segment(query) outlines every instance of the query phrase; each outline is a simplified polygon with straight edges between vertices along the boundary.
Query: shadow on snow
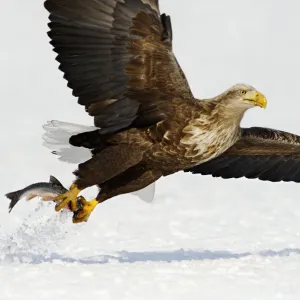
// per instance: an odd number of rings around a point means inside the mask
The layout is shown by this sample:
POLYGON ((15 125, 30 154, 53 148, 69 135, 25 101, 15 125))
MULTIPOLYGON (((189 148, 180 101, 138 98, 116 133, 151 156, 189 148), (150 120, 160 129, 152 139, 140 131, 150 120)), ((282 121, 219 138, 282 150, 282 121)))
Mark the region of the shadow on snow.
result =
POLYGON ((115 262, 120 263, 156 262, 168 262, 193 261, 215 260, 230 259, 239 259, 252 256, 267 257, 284 257, 296 254, 300 255, 300 249, 287 248, 279 251, 268 250, 255 253, 246 252, 242 253, 234 253, 227 251, 211 251, 207 250, 203 251, 185 250, 182 249, 173 251, 134 252, 121 251, 113 255, 104 255, 82 258, 72 258, 54 253, 49 255, 49 256, 25 253, 19 253, 9 254, 4 261, 11 262, 35 264, 39 264, 48 262, 53 263, 65 263, 94 264, 107 264, 115 262))

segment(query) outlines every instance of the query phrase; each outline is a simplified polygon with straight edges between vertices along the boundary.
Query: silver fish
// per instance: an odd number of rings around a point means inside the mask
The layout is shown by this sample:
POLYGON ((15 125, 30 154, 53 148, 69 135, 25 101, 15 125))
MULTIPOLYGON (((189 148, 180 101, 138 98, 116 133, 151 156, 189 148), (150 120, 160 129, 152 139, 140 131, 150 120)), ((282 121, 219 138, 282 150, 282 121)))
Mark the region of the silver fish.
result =
MULTIPOLYGON (((11 200, 9 207, 9 213, 21 198, 25 198, 26 200, 30 200, 36 197, 41 197, 41 200, 46 201, 53 201, 55 197, 61 194, 66 192, 67 190, 54 176, 50 176, 49 182, 41 182, 32 184, 20 190, 8 193, 4 196, 11 200)), ((70 210, 68 206, 64 209, 70 210)))

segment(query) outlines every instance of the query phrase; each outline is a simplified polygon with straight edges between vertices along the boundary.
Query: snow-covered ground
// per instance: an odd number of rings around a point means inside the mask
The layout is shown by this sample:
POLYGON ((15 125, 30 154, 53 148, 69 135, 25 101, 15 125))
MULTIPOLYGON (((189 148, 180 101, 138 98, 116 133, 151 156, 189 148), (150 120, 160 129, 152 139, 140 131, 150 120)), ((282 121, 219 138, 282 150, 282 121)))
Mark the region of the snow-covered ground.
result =
MULTIPOLYGON (((158 181, 155 201, 150 205, 131 195, 117 197, 97 207, 87 224, 71 224, 71 214, 55 214, 52 203, 21 202, 8 215, 8 201, 3 194, 37 181, 47 180, 51 173, 68 186, 74 178, 72 172, 76 166, 60 162, 42 144, 42 125, 53 119, 92 125, 92 120, 76 102, 57 68, 46 34, 47 13, 43 10, 43 1, 10 0, 6 2, 0 18, 1 47, 0 51, 1 101, 0 120, 1 136, 0 159, 0 191, 2 195, 0 203, 0 299, 73 299, 107 300, 163 299, 247 300, 300 299, 300 187, 292 183, 273 184, 249 180, 225 180, 180 173, 158 181)), ((212 97, 237 82, 246 82, 255 86, 267 96, 269 103, 267 110, 252 109, 245 118, 243 126, 259 125, 300 133, 299 105, 300 33, 300 3, 296 0, 285 2, 278 0, 200 0, 189 0, 188 4, 169 0, 161 0, 161 11, 171 14, 173 23, 175 52, 189 80, 195 96, 212 97)), ((92 198, 96 190, 85 191, 86 198, 92 198)))

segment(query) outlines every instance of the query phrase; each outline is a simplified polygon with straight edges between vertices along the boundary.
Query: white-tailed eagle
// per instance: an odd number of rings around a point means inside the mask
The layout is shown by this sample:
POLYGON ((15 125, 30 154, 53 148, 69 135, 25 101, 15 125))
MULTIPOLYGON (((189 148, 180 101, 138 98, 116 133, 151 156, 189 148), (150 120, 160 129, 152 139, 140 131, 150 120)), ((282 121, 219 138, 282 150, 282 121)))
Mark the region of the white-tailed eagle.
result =
POLYGON ((92 158, 80 164, 75 172, 76 178, 68 191, 56 197, 56 201, 64 200, 55 206, 57 211, 70 202, 74 213, 73 222, 86 221, 96 205, 115 196, 136 191, 146 187, 160 178, 182 170, 228 178, 246 177, 272 181, 300 181, 300 137, 293 134, 265 128, 241 128, 240 123, 247 109, 258 106, 265 109, 267 103, 266 98, 252 86, 244 84, 237 84, 212 99, 196 99, 193 94, 172 50, 172 31, 170 17, 159 12, 158 0, 45 0, 45 7, 50 13, 49 36, 62 72, 79 103, 94 120, 95 128, 72 135, 69 141, 71 146, 87 148, 92 154, 92 158), (90 202, 83 200, 80 210, 76 206, 76 199, 81 190, 96 185, 100 188, 99 194, 90 202))

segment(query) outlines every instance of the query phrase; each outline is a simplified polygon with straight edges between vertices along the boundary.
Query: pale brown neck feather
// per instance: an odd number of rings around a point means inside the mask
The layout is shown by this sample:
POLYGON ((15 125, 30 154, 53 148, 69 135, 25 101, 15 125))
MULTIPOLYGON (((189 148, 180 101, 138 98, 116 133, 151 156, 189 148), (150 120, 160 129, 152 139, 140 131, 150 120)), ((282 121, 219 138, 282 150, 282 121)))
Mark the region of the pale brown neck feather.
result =
POLYGON ((221 95, 214 98, 210 99, 201 100, 203 108, 210 111, 212 115, 217 117, 218 115, 218 120, 223 123, 226 122, 235 123, 239 126, 243 117, 245 113, 249 108, 244 106, 233 105, 235 103, 231 103, 229 99, 224 100, 224 95, 221 95))
POLYGON ((228 120, 228 121, 238 123, 236 124, 240 125, 242 119, 245 113, 245 112, 249 109, 244 107, 231 105, 229 104, 225 104, 221 102, 215 107, 216 111, 216 115, 217 113, 223 121, 228 120))

